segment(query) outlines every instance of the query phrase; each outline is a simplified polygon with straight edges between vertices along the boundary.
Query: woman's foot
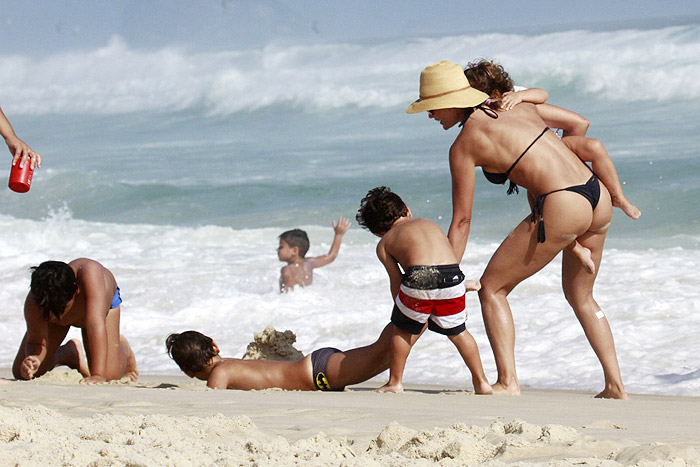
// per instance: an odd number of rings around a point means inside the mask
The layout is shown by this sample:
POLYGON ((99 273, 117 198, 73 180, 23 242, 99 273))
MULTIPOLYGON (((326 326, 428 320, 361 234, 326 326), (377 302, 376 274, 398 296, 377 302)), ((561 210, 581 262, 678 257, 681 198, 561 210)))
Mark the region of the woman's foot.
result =
POLYGON ((493 391, 492 386, 486 381, 473 378, 472 382, 474 387, 475 394, 484 395, 492 395, 493 391))
POLYGON ((629 399, 629 397, 621 384, 619 385, 610 385, 606 384, 606 388, 600 393, 595 396, 595 398, 601 398, 618 399, 625 400, 629 399))
POLYGON ((503 395, 520 396, 521 394, 520 388, 518 384, 506 385, 498 382, 491 385, 493 395, 503 395))

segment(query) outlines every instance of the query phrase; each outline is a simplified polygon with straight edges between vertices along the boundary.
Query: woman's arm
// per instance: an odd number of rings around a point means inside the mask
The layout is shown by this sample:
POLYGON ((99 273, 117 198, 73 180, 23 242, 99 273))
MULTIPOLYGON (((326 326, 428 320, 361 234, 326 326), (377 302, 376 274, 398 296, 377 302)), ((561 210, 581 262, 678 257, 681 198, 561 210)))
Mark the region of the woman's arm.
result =
POLYGON ((457 142, 450 148, 450 168, 452 180, 452 198, 453 210, 452 219, 448 233, 448 238, 459 263, 464 255, 470 230, 472 214, 475 180, 475 166, 472 160, 465 155, 458 147, 457 142))
MULTIPOLYGON (((10 152, 13 156, 12 165, 16 164, 22 157, 27 157, 27 161, 31 163, 32 168, 36 167, 41 167, 41 156, 30 148, 28 144, 23 141, 16 135, 12 126, 0 107, 0 135, 4 138, 10 152)), ((24 161, 23 159, 20 163, 20 167, 23 167, 24 161)))

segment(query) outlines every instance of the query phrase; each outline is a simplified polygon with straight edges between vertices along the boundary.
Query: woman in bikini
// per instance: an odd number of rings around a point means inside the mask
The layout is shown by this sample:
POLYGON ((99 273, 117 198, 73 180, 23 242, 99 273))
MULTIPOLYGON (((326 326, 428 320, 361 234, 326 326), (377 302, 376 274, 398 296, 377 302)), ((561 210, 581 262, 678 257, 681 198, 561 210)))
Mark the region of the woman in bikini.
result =
POLYGON ((480 298, 486 329, 494 354, 498 371, 498 381, 493 385, 494 393, 520 395, 514 355, 515 335, 513 319, 507 296, 518 284, 544 267, 563 250, 562 283, 564 292, 603 368, 606 387, 596 397, 627 398, 621 377, 612 334, 607 319, 591 294, 596 275, 587 273, 579 260, 566 248, 574 239, 589 250, 598 272, 607 230, 613 215, 609 192, 591 171, 554 133, 549 131, 533 104, 523 103, 506 112, 499 109, 497 102, 487 106, 488 95, 471 87, 459 65, 444 61, 426 67, 421 73, 420 98, 407 108, 408 113, 428 112, 429 117, 439 122, 446 131, 456 125, 463 127, 450 149, 449 157, 452 180, 453 214, 448 236, 458 258, 463 258, 471 223, 475 181, 475 167, 481 167, 489 182, 500 184, 510 181, 509 192, 516 192, 518 185, 527 190, 532 211, 507 237, 493 255, 481 279, 480 298))

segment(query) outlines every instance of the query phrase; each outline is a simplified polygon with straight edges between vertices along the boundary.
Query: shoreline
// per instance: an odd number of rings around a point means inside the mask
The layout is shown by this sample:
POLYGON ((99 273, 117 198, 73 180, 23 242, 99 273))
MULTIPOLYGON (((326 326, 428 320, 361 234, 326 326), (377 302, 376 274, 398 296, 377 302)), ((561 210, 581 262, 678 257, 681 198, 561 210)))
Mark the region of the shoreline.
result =
POLYGON ((278 453, 280 466, 299 456, 298 449, 316 453, 310 461, 334 464, 339 458, 367 462, 372 459, 384 466, 390 457, 400 465, 419 465, 418 461, 435 460, 435 454, 408 455, 404 443, 421 436, 428 437, 418 443, 439 451, 463 444, 481 444, 481 449, 462 448, 460 456, 445 456, 479 464, 485 459, 463 457, 483 450, 495 441, 503 452, 486 459, 491 461, 553 462, 558 459, 609 458, 633 451, 635 462, 679 459, 700 464, 700 425, 696 420, 700 409, 700 397, 641 395, 631 394, 628 401, 593 399, 593 392, 525 389, 522 396, 478 396, 462 389, 410 384, 404 394, 373 394, 376 382, 353 386, 342 393, 271 390, 256 391, 208 390, 202 382, 177 375, 142 375, 137 383, 116 382, 94 386, 78 385, 78 372, 58 369, 35 381, 13 381, 9 369, 0 369, 0 439, 3 452, 19 456, 19 443, 25 443, 28 457, 10 457, 14 462, 0 465, 27 465, 52 459, 52 455, 87 451, 78 461, 66 465, 85 465, 95 460, 90 455, 119 464, 134 453, 136 440, 148 443, 139 449, 152 453, 151 465, 185 465, 212 449, 203 445, 198 453, 196 435, 181 433, 201 423, 221 441, 219 448, 253 463, 265 460, 266 465, 274 465, 272 452, 278 453), (155 425, 165 437, 143 440, 142 428, 129 442, 119 443, 115 438, 121 431, 131 424, 142 426, 145 420, 156 417, 155 425), (85 435, 86 425, 104 429, 99 441, 85 435), (111 447, 98 455, 91 443, 111 447), (181 457, 162 449, 161 443, 167 443, 181 457), (49 431, 50 435, 28 435, 36 429, 49 431), (63 428, 52 429, 49 420, 54 420, 63 428), (177 437, 168 430, 181 425, 177 437), (53 448, 51 443, 66 438, 53 448), (43 444, 36 437, 48 437, 43 444))

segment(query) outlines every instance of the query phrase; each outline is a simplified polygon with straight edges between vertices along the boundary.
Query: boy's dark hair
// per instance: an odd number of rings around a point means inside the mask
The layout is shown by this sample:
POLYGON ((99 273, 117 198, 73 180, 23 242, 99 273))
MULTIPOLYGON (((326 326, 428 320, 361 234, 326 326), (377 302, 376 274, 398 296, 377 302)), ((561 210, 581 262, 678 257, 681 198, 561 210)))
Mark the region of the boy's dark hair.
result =
POLYGON ((407 206, 399 196, 391 191, 388 187, 381 186, 370 190, 367 194, 361 201, 361 205, 356 215, 356 219, 359 225, 375 234, 384 234, 390 229, 396 220, 407 215, 408 211, 407 206))
POLYGON ((481 60, 471 63, 465 68, 464 73, 472 87, 489 95, 494 101, 491 106, 496 108, 500 108, 500 100, 506 92, 510 92, 514 90, 514 85, 512 80, 506 70, 499 64, 482 58, 481 60))
POLYGON ((44 319, 48 321, 53 314, 57 319, 65 310, 67 304, 73 297, 77 290, 76 276, 72 268, 64 262, 58 261, 46 261, 37 266, 29 268, 32 272, 30 287, 30 294, 36 304, 42 311, 44 319))
POLYGON ((291 247, 297 247, 301 258, 304 258, 309 249, 310 244, 308 236, 306 232, 300 229, 291 229, 293 230, 286 231, 279 235, 279 239, 283 240, 291 247))
POLYGON ((166 339, 166 346, 168 354, 178 365, 183 372, 188 371, 196 373, 204 369, 204 368, 216 354, 212 346, 213 340, 210 338, 196 331, 186 331, 180 334, 176 333, 170 334, 166 339))

